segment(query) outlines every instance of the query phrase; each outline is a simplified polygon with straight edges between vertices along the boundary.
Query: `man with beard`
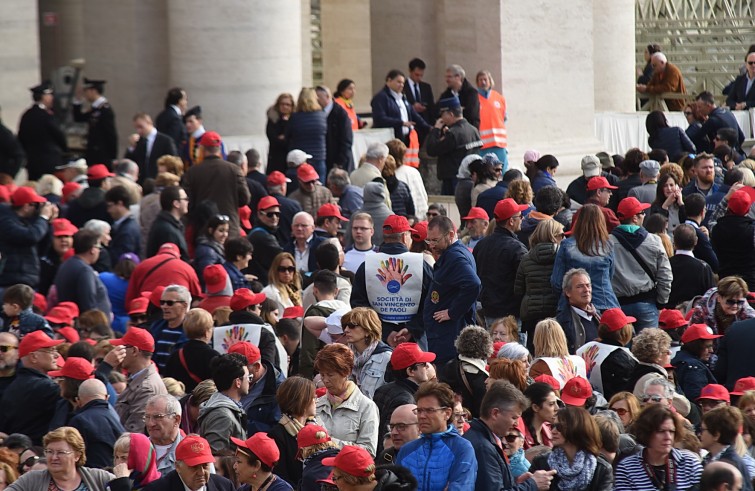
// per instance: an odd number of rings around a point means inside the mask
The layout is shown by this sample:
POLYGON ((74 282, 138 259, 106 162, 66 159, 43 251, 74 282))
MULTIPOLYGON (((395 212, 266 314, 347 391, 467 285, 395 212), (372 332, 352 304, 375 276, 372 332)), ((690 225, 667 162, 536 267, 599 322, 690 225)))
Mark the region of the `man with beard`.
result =
POLYGON ((3 331, 0 335, 0 400, 2 400, 2 396, 6 389, 12 382, 15 378, 16 372, 16 367, 19 358, 18 353, 18 348, 19 342, 17 337, 13 334, 3 331))
POLYGON ((719 185, 715 184, 715 174, 714 159, 713 155, 706 153, 699 153, 694 160, 693 167, 695 176, 683 190, 683 196, 685 197, 693 193, 697 193, 707 197, 712 195, 718 191, 719 185))

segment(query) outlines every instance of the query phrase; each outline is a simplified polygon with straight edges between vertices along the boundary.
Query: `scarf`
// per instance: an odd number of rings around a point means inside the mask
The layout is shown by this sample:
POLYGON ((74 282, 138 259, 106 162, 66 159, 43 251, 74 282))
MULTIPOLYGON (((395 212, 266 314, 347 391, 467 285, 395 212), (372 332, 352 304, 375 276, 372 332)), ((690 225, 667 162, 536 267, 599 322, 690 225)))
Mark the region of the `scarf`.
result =
POLYGON ((127 464, 129 469, 133 469, 131 476, 134 482, 134 489, 138 489, 160 478, 160 474, 156 468, 156 455, 155 450, 150 441, 144 434, 132 433, 130 435, 129 450, 127 464))
POLYGON ((375 341, 367 347, 361 354, 357 352, 353 345, 351 347, 354 354, 354 366, 352 372, 358 386, 361 382, 361 373, 368 360, 370 359, 379 342, 380 341, 375 341))
POLYGON ((287 296, 294 306, 302 306, 301 290, 297 288, 294 284, 289 284, 287 285, 281 285, 287 296))
POLYGON ((597 458, 593 455, 581 450, 576 453, 573 463, 570 464, 564 450, 558 447, 553 449, 547 460, 551 469, 556 470, 559 478, 558 487, 560 491, 574 491, 587 489, 593 477, 597 464, 597 458))
POLYGON ((349 108, 353 108, 353 103, 351 99, 347 99, 343 97, 339 97, 338 99, 339 99, 343 102, 345 106, 349 108))
POLYGON ((344 393, 340 395, 336 395, 332 394, 328 391, 326 394, 327 398, 331 405, 333 409, 335 409, 348 399, 353 393, 357 386, 351 381, 347 381, 347 387, 344 393))
POLYGON ((304 426, 302 423, 286 414, 282 414, 278 424, 281 424, 289 435, 293 437, 297 437, 298 433, 304 426))

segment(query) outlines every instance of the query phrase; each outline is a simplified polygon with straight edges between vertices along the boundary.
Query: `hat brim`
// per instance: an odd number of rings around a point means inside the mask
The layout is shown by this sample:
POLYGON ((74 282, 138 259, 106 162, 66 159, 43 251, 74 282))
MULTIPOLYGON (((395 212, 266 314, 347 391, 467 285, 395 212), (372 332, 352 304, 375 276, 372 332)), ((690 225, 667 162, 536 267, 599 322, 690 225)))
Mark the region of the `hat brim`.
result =
POLYGON ((432 352, 426 352, 422 351, 414 363, 401 367, 393 367, 393 364, 390 366, 396 370, 403 370, 415 364, 420 363, 429 363, 435 361, 436 357, 436 354, 432 352))
POLYGON ((719 401, 723 401, 730 402, 730 400, 720 398, 705 396, 701 396, 694 400, 697 402, 704 400, 719 401))
POLYGON ((335 465, 335 463, 336 457, 327 457, 322 459, 322 465, 327 466, 334 467, 335 465))
POLYGON ((659 322, 659 328, 663 330, 673 330, 677 329, 681 327, 688 326, 689 324, 688 322, 684 322, 684 323, 676 325, 661 325, 659 322))
POLYGON ((588 397, 582 398, 573 396, 569 394, 566 394, 562 392, 561 396, 561 400, 566 404, 572 406, 584 406, 585 402, 587 401, 588 397))
POLYGON ((197 455, 199 456, 192 457, 182 460, 187 466, 194 466, 204 464, 213 463, 216 461, 212 455, 197 455))

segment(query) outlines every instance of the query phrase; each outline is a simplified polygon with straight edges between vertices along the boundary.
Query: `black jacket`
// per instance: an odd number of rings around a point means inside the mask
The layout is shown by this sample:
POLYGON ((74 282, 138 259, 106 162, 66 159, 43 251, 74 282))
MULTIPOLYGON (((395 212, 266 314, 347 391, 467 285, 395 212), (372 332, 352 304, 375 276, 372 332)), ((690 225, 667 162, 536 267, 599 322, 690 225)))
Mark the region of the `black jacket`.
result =
MULTIPOLYGON (((616 349, 605 358, 600 365, 603 394, 606 399, 610 399, 615 393, 625 390, 629 379, 635 369, 637 362, 635 358, 629 353, 622 349, 616 349)), ((619 346, 618 342, 602 341, 602 343, 608 345, 619 346)))
MULTIPOLYGON (((612 466, 601 456, 597 456, 597 465, 589 485, 582 491, 612 491, 614 480, 612 466)), ((538 456, 534 459, 530 468, 530 472, 534 472, 538 470, 551 470, 548 460, 549 453, 538 456)), ((558 484, 560 480, 559 476, 555 474, 551 482, 550 491, 559 491, 558 484)))
POLYGON ((748 92, 747 89, 747 74, 743 74, 738 76, 733 83, 732 90, 730 91, 726 100, 726 104, 730 110, 734 110, 737 103, 746 102, 746 110, 755 107, 755 91, 752 86, 748 92))
POLYGON ((539 243, 522 257, 517 268, 513 292, 515 298, 521 298, 521 319, 525 321, 539 320, 549 317, 555 317, 557 313, 558 297, 551 286, 550 279, 552 274, 556 253, 559 247, 551 243, 539 243))
POLYGON ((745 138, 743 133, 734 115, 727 108, 721 107, 716 107, 710 113, 707 120, 703 124, 699 133, 693 141, 696 147, 698 152, 707 152, 712 153, 714 146, 714 140, 719 129, 726 128, 731 128, 738 132, 738 144, 735 149, 739 150, 745 138))
POLYGON ((0 172, 13 176, 17 174, 25 160, 25 154, 23 148, 18 140, 11 130, 5 126, 0 121, 0 172))
POLYGON ((523 243, 518 240, 515 234, 498 225, 492 234, 482 239, 475 247, 473 253, 476 263, 478 275, 482 283, 482 291, 480 299, 486 317, 503 317, 507 315, 519 316, 521 298, 514 294, 514 283, 520 263, 527 250, 523 243))
POLYGON ((183 224, 174 217, 167 211, 160 211, 153 223, 148 235, 146 249, 146 258, 154 256, 162 244, 167 243, 174 243, 179 247, 181 254, 181 259, 186 262, 190 261, 187 245, 185 239, 183 224))
POLYGON ((672 271, 673 278, 668 302, 669 308, 674 308, 681 303, 690 300, 698 295, 702 295, 715 285, 713 278, 713 273, 711 267, 705 262, 699 259, 685 255, 678 254, 673 256, 669 259, 672 271))
POLYGON ((478 130, 469 122, 463 118, 442 130, 434 127, 432 128, 426 141, 426 150, 429 156, 438 158, 437 171, 437 177, 442 180, 455 178, 460 164, 464 157, 477 152, 482 146, 481 138, 478 130))
POLYGON ((157 117, 155 120, 155 126, 158 131, 168 137, 174 142, 175 148, 181 148, 183 142, 188 140, 188 137, 182 116, 176 112, 174 108, 170 106, 164 109, 157 117))
MULTIPOLYGON (((580 204, 585 204, 587 200, 587 180, 584 176, 580 176, 572 181, 568 186, 566 190, 567 195, 573 200, 580 204)), ((618 177, 612 174, 605 172, 601 172, 601 176, 605 177, 611 185, 617 186, 619 181, 618 177)), ((492 211, 489 214, 492 220, 492 211)), ((479 205, 479 196, 478 198, 478 207, 479 205)))
POLYGON ((334 167, 338 167, 348 171, 353 170, 354 164, 352 151, 353 139, 353 132, 349 116, 345 109, 333 101, 331 110, 327 117, 326 152, 326 167, 328 171, 334 167))
POLYGON ((266 171, 269 174, 276 170, 285 173, 287 166, 286 159, 288 151, 288 142, 285 135, 287 130, 288 120, 282 118, 272 109, 268 111, 268 118, 266 128, 266 134, 269 142, 268 161, 266 171))
MULTIPOLYGON (((403 135, 403 122, 401 118, 401 112, 396 100, 387 86, 384 86, 380 91, 375 94, 371 101, 371 106, 373 114, 373 127, 378 128, 393 128, 395 138, 400 139, 408 146, 409 142, 408 134, 403 135)), ((418 132, 427 132, 430 127, 426 121, 414 110, 405 97, 400 101, 407 108, 408 121, 413 121, 418 132)))
POLYGON ((112 311, 111 305, 107 290, 92 266, 84 261, 78 256, 75 255, 60 265, 55 278, 55 284, 59 301, 71 301, 76 303, 83 312, 93 309, 97 309, 105 313, 109 318, 112 311))
POLYGON ((20 363, 14 380, 6 389, 0 402, 0 425, 6 433, 22 433, 28 435, 35 445, 41 445, 42 437, 50 430, 49 426, 55 413, 58 402, 62 400, 60 396, 60 387, 46 374, 36 370, 24 367, 20 363))
POLYGON ((253 255, 248 267, 244 272, 257 276, 259 281, 264 285, 268 285, 269 274, 269 270, 274 259, 283 249, 280 243, 282 239, 280 226, 277 230, 272 231, 263 225, 257 225, 249 234, 247 238, 253 247, 253 255))
MULTIPOLYGON (((407 404, 415 404, 415 399, 414 395, 420 385, 409 379, 403 378, 384 384, 377 388, 373 396, 373 401, 377 406, 379 413, 379 420, 378 435, 379 437, 389 431, 388 425, 393 411, 400 406, 407 404)), ((382 447, 382 438, 379 438, 378 453, 382 447)))
POLYGON ((725 385, 729 390, 733 390, 734 384, 738 379, 752 375, 755 371, 755 359, 752 352, 755 345, 755 318, 733 323, 726 331, 725 336, 719 339, 718 352, 718 360, 715 366, 714 374, 719 383, 725 385))
POLYGON ((133 150, 127 150, 125 157, 130 159, 137 163, 139 167, 139 181, 140 185, 146 178, 155 178, 157 174, 157 160, 164 155, 174 155, 178 156, 177 145, 171 137, 158 131, 155 138, 147 161, 147 140, 141 137, 133 150))
POLYGON ((86 443, 86 466, 96 468, 104 468, 113 466, 113 450, 115 442, 125 431, 116 412, 109 404, 107 400, 93 400, 77 411, 69 421, 69 425, 79 430, 86 443))
POLYGON ((62 163, 64 154, 68 151, 65 135, 57 123, 51 111, 42 108, 39 104, 35 104, 25 112, 19 123, 18 139, 26 153, 27 161, 26 166, 30 180, 37 180, 44 174, 54 174, 56 166, 62 163))
MULTIPOLYGON (((280 363, 275 337, 271 332, 266 329, 261 329, 258 347, 261 353, 262 359, 267 361, 278 368, 280 363)), ((264 320, 258 316, 250 312, 244 311, 235 311, 230 314, 229 321, 226 325, 247 324, 265 324, 264 320)))
POLYGON ((28 219, 22 218, 7 205, 0 205, 0 255, 0 286, 9 286, 20 282, 36 289, 40 278, 40 264, 38 250, 39 244, 44 240, 48 233, 49 227, 48 221, 38 216, 28 219))
MULTIPOLYGON (((463 108, 463 116, 470 124, 479 129, 480 123, 480 107, 478 95, 478 92, 474 86, 465 78, 458 94, 458 97, 463 108)), ((449 98, 453 96, 452 89, 448 88, 440 95, 439 99, 449 98)))
POLYGON ((119 257, 126 252, 131 252, 139 256, 141 253, 141 231, 139 225, 133 216, 129 215, 123 221, 118 224, 113 226, 111 230, 111 242, 109 246, 109 252, 113 261, 117 262, 119 257))
MULTIPOLYGON (((426 110, 419 114, 431 127, 437 119, 435 107, 435 100, 433 95, 432 86, 428 83, 423 81, 419 82, 420 97, 418 101, 416 96, 408 79, 404 86, 404 94, 408 103, 413 106, 416 102, 420 102, 425 106, 426 110)), ((421 144, 428 131, 426 130, 422 132, 418 131, 421 144)))
POLYGON ((414 201, 411 195, 411 192, 407 184, 399 180, 395 175, 386 178, 386 183, 390 196, 392 210, 394 214, 407 217, 414 216, 416 212, 415 211, 414 201))
POLYGON ((102 220, 108 223, 112 223, 112 218, 107 212, 107 206, 105 200, 105 191, 100 188, 89 187, 83 190, 79 197, 69 202, 66 217, 77 227, 82 228, 86 222, 92 219, 102 220))
POLYGON ((87 123, 88 127, 87 140, 87 145, 85 157, 89 166, 100 163, 104 164, 110 168, 113 160, 117 158, 118 137, 115 122, 115 118, 114 111, 107 101, 96 108, 92 107, 89 111, 83 113, 81 104, 73 104, 73 117, 76 122, 83 123, 87 123))
POLYGON ((728 276, 735 275, 742 277, 748 285, 755 285, 755 246, 754 242, 755 232, 755 220, 746 216, 737 216, 728 214, 719 219, 711 234, 711 244, 719 261, 719 274, 721 278, 728 276))
MULTIPOLYGON (((291 232, 294 215, 302 210, 301 206, 298 201, 286 197, 278 193, 271 193, 271 196, 275 197, 279 202, 281 215, 279 224, 280 242, 281 246, 290 241, 291 237, 291 232)), ((287 189, 290 193, 291 188, 287 189)))
POLYGON ((298 484, 302 477, 302 462, 296 458, 298 452, 297 437, 290 435, 282 424, 278 423, 271 427, 267 434, 271 438, 275 441, 280 452, 280 457, 273 470, 274 474, 282 478, 294 487, 298 484))
POLYGON ((472 366, 466 362, 462 362, 458 357, 451 360, 438 370, 438 378, 443 382, 448 384, 456 394, 462 395, 462 405, 471 411, 473 417, 479 417, 480 409, 480 405, 486 392, 486 386, 485 382, 489 376, 485 373, 478 370, 477 373, 464 372, 462 377, 462 365, 472 366), (472 391, 467 387, 467 382, 472 391))
POLYGON ((695 153, 696 149, 694 144, 682 128, 675 127, 658 128, 656 133, 647 140, 652 150, 661 149, 666 151, 671 161, 678 161, 683 155, 695 153))
POLYGON ((163 376, 172 377, 184 383, 186 387, 186 393, 191 393, 198 383, 195 379, 191 377, 181 361, 180 353, 183 353, 186 365, 191 372, 193 374, 201 380, 212 378, 210 362, 220 354, 209 345, 200 340, 192 339, 185 343, 183 347, 173 352, 170 356, 163 371, 163 376))
MULTIPOLYGON (((159 479, 150 483, 141 490, 143 491, 184 491, 185 487, 176 470, 171 471, 171 472, 159 479)), ((236 491, 232 482, 226 478, 216 474, 210 474, 209 482, 206 485, 207 491, 236 491)))

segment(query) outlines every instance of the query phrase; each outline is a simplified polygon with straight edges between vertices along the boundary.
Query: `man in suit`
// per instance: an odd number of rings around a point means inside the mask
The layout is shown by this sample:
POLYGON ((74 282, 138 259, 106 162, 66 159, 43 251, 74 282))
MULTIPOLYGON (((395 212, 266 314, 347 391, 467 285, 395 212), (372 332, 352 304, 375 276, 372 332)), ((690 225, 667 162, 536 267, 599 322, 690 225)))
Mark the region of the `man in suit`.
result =
POLYGON ((403 93, 406 78, 400 70, 393 69, 387 74, 385 87, 374 96, 371 102, 373 117, 373 128, 393 128, 395 137, 402 140, 405 145, 409 146, 409 134, 413 127, 420 131, 429 132, 430 126, 414 109, 408 102, 403 93))
POLYGON ((90 110, 86 112, 82 111, 82 100, 73 100, 73 115, 75 122, 88 123, 87 144, 85 157, 89 166, 100 163, 105 164, 108 168, 112 168, 112 161, 117 158, 117 146, 118 138, 115 123, 115 116, 112 108, 107 100, 103 96, 105 80, 95 80, 84 78, 83 94, 90 106, 90 110))
POLYGON ((695 229, 697 239, 693 251, 695 257, 706 262, 711 268, 714 273, 718 272, 719 262, 717 256, 712 247, 709 237, 709 233, 706 227, 701 226, 706 214, 706 204, 705 197, 698 193, 694 193, 684 198, 684 207, 686 218, 685 223, 691 226, 695 229))
POLYGON ((168 135, 173 141, 176 148, 180 149, 187 138, 186 128, 184 127, 183 115, 186 111, 188 106, 188 98, 186 93, 181 87, 174 87, 169 90, 165 102, 165 109, 156 117, 156 126, 159 132, 168 135))
POLYGON ((27 155, 27 168, 29 180, 37 180, 44 174, 53 174, 56 166, 63 163, 63 154, 68 151, 65 134, 56 122, 52 111, 54 98, 54 92, 50 82, 46 82, 30 89, 33 95, 34 105, 25 112, 19 123, 18 139, 27 155))
POLYGON ((353 141, 353 132, 349 116, 345 109, 334 102, 329 88, 321 85, 315 88, 318 101, 327 115, 326 152, 326 167, 329 172, 334 167, 353 171, 354 165, 352 149, 353 141))
POLYGON ((688 224, 679 224, 673 234, 675 253, 669 260, 671 265, 673 279, 671 286, 671 292, 669 296, 668 305, 673 308, 683 302, 690 300, 698 295, 702 295, 711 288, 715 286, 712 269, 707 263, 694 257, 693 251, 697 242, 697 237, 695 228, 688 224))
POLYGON ((708 91, 702 91, 696 98, 696 105, 698 113, 701 117, 707 117, 696 137, 692 140, 699 152, 712 152, 715 147, 715 140, 718 130, 722 128, 731 128, 738 132, 738 147, 740 147, 744 141, 745 137, 739 125, 735 116, 726 108, 720 107, 716 105, 714 97, 712 93, 708 91))
POLYGON ((445 78, 448 87, 440 96, 440 100, 457 96, 463 108, 463 116, 470 124, 479 130, 480 122, 480 106, 477 89, 465 78, 465 70, 459 65, 454 64, 447 66, 445 78))
POLYGON ((226 161, 221 158, 222 150, 222 141, 220 135, 213 131, 209 131, 204 134, 200 143, 205 156, 202 164, 190 168, 183 176, 184 184, 189 200, 189 214, 193 213, 195 208, 205 200, 210 200, 216 203, 221 214, 228 215, 230 224, 229 234, 231 238, 239 236, 239 222, 238 209, 250 202, 250 194, 244 174, 238 165, 226 161))
POLYGON ((284 251, 290 253, 295 257, 297 270, 304 272, 313 272, 318 269, 316 258, 314 252, 324 239, 315 235, 314 232, 315 226, 313 217, 305 211, 297 213, 294 217, 292 227, 292 232, 293 240, 284 246, 284 251))
POLYGON ((169 136, 158 131, 154 125, 150 116, 145 113, 137 113, 133 119, 136 134, 131 136, 130 141, 130 145, 124 157, 136 162, 140 170, 139 174, 141 182, 147 178, 154 178, 157 174, 157 160, 164 155, 178 155, 177 147, 173 139, 169 136), (138 140, 134 137, 138 136, 138 140))
POLYGON ((144 491, 200 491, 234 491, 235 489, 231 481, 219 475, 210 473, 211 467, 215 460, 208 441, 197 435, 187 435, 176 447, 176 469, 168 474, 144 487, 144 491))
MULTIPOLYGON (((421 58, 414 58, 409 63, 409 72, 407 80, 403 90, 407 100, 415 111, 430 125, 434 124, 436 116, 435 111, 434 99, 431 85, 423 80, 426 64, 421 58)), ((420 143, 424 142, 428 132, 422 127, 422 131, 418 131, 420 143)))
POLYGON ((751 52, 746 55, 745 64, 746 62, 746 73, 738 76, 735 80, 732 88, 728 95, 726 102, 727 106, 732 110, 747 110, 755 106, 755 90, 752 90, 755 79, 755 52, 751 52))

